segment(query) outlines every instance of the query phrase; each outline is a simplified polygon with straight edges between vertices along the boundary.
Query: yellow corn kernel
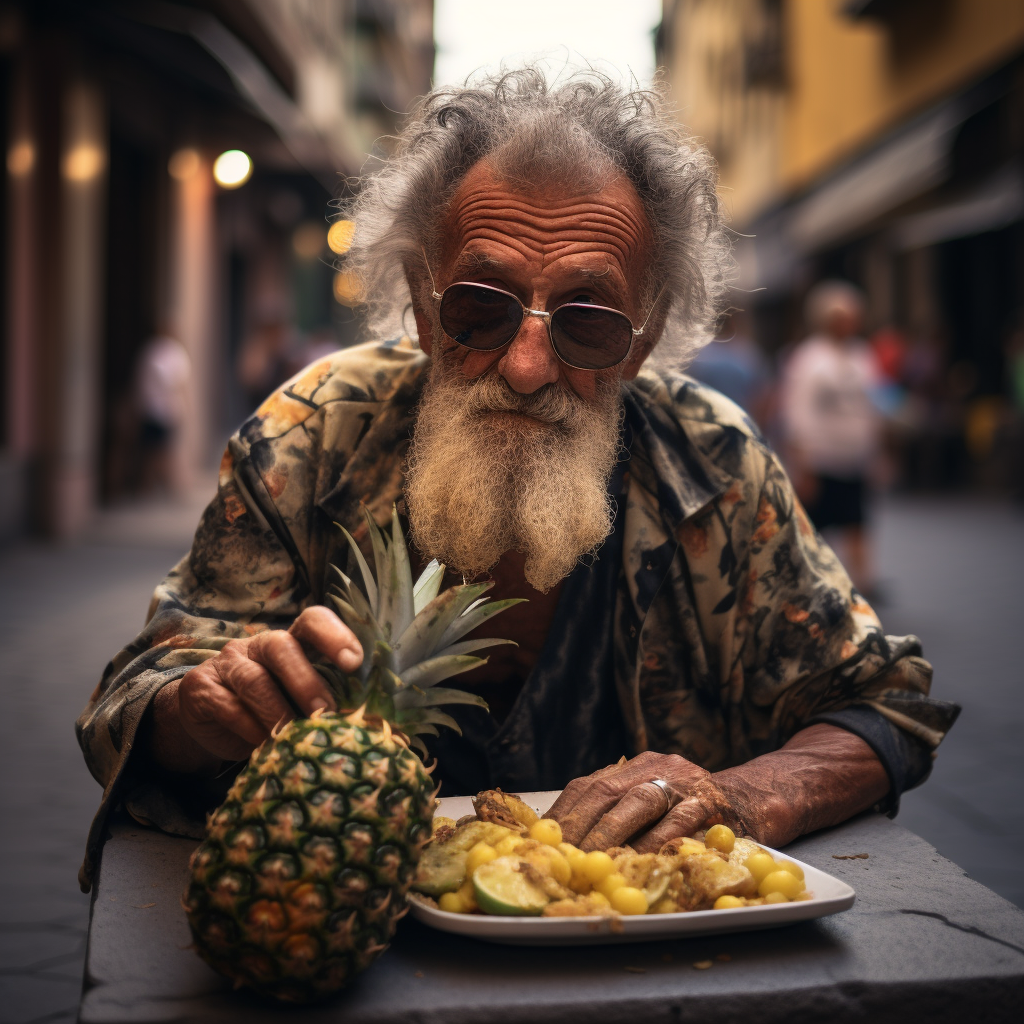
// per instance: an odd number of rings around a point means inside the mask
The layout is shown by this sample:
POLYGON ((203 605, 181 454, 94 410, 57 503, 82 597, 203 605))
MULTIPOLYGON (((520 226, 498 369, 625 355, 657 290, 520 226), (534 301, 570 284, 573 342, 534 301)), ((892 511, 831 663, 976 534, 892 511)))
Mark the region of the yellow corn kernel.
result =
POLYGON ((646 897, 642 891, 634 887, 624 885, 615 889, 608 898, 613 909, 624 915, 641 915, 646 913, 648 908, 646 897))
POLYGON ((531 826, 529 832, 531 838, 539 842, 552 847, 557 847, 562 841, 562 831, 558 822, 552 819, 540 819, 531 826))
POLYGON ((778 892, 785 896, 788 901, 800 893, 804 887, 803 882, 788 871, 782 870, 775 870, 766 875, 759 883, 758 892, 761 896, 767 897, 772 893, 778 892))
POLYGON ((465 911, 463 900, 458 892, 449 892, 441 895, 438 901, 439 908, 443 911, 454 913, 464 913, 465 911))
POLYGON ((571 868, 574 873, 578 873, 581 871, 582 863, 586 856, 584 852, 571 844, 563 841, 557 847, 569 863, 571 868))
POLYGON ((746 903, 745 899, 732 895, 722 895, 717 898, 713 906, 714 910, 732 909, 744 907, 746 903))
POLYGON ((591 851, 585 855, 585 859, 582 865, 581 871, 591 882, 595 884, 614 872, 614 864, 611 857, 603 851, 591 851))
POLYGON ((779 861, 777 864, 778 868, 789 872, 802 881, 806 878, 803 869, 797 864, 791 861, 779 861))
POLYGON ((777 866, 771 855, 762 850, 752 854, 745 860, 745 865, 750 872, 754 879, 759 884, 769 874, 777 870, 777 866))
POLYGON ((613 892, 618 889, 626 885, 626 880, 622 874, 614 870, 611 874, 607 875, 594 885, 594 889, 610 899, 613 892))
POLYGON ((481 865, 496 859, 499 855, 494 847, 484 842, 477 842, 469 851, 467 856, 466 867, 467 875, 472 876, 473 872, 481 865))
POLYGON ((728 854, 733 850, 735 843, 735 834, 729 827, 722 824, 717 824, 708 829, 705 836, 705 845, 709 848, 715 849, 724 854, 728 854))

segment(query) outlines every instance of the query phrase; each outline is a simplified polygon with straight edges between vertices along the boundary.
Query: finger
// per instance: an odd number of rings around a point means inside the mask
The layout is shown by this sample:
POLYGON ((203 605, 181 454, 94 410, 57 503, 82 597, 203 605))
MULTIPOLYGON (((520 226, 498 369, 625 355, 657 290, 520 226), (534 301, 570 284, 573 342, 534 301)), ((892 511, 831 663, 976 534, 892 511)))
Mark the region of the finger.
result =
POLYGON ((663 845, 671 840, 690 835, 707 824, 708 814, 706 807, 695 797, 688 797, 674 807, 658 822, 632 844, 637 851, 643 853, 658 852, 663 845))
POLYGON ((564 839, 577 846, 588 835, 606 813, 610 811, 638 780, 632 780, 621 771, 595 779, 588 779, 586 789, 571 811, 560 820, 564 839))
POLYGON ((179 683, 178 698, 181 724, 187 734, 205 749, 223 759, 236 760, 248 757, 252 750, 266 739, 269 733, 247 710, 239 699, 218 680, 196 677, 191 673, 179 683))
MULTIPOLYGON (((568 783, 545 816, 560 821, 567 818, 577 806, 590 788, 597 780, 606 779, 610 776, 626 778, 623 772, 628 763, 624 755, 618 762, 592 773, 587 776, 575 779, 568 783)), ((629 787, 624 784, 623 791, 629 787)))
POLYGON ((354 633, 334 612, 322 605, 316 605, 303 610, 293 623, 289 630, 292 635, 312 646, 344 671, 353 673, 363 664, 364 652, 354 633))
POLYGON ((296 717, 295 709, 289 702, 279 683, 261 663, 244 656, 231 656, 229 651, 229 656, 218 660, 216 667, 224 688, 233 694, 268 733, 279 725, 292 720, 296 717))
POLYGON ((577 804, 590 782, 592 777, 589 776, 575 779, 569 782, 546 813, 545 817, 554 819, 563 824, 565 818, 577 804))
POLYGON ((258 634, 249 641, 247 648, 248 659, 267 669, 301 713, 308 715, 326 708, 334 710, 336 706, 333 696, 324 678, 313 668, 296 637, 288 632, 276 630, 258 634))
POLYGON ((666 795, 660 787, 651 782, 645 782, 630 789, 616 805, 600 819, 596 825, 579 845, 582 850, 602 850, 622 845, 631 837, 650 824, 659 820, 669 810, 666 795))

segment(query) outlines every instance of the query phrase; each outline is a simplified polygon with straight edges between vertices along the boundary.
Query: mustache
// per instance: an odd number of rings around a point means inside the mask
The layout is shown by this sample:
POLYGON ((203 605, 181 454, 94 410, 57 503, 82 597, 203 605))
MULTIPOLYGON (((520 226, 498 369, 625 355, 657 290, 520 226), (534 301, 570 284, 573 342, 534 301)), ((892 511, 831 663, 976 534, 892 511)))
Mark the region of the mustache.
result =
POLYGON ((561 425, 575 421, 587 412, 587 403, 578 396, 555 383, 547 383, 534 392, 527 394, 517 392, 498 373, 471 381, 459 382, 465 389, 465 412, 470 415, 497 412, 519 413, 551 425, 561 425))

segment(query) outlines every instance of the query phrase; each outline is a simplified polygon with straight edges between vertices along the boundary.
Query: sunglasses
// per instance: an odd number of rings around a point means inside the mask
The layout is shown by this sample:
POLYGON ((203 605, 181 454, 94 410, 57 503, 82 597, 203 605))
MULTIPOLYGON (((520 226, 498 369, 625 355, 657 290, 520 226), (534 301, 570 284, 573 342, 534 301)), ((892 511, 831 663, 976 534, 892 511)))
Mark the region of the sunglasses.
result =
POLYGON ((545 319, 552 349, 561 361, 571 367, 587 370, 601 370, 620 364, 629 354, 634 338, 642 335, 664 289, 660 290, 647 316, 638 329, 625 314, 612 308, 585 302, 566 302, 550 312, 528 308, 512 293, 493 286, 469 282, 455 282, 438 294, 431 270, 427 264, 434 299, 439 303, 439 320, 446 335, 461 346, 478 351, 495 351, 509 344, 519 332, 526 316, 545 319))

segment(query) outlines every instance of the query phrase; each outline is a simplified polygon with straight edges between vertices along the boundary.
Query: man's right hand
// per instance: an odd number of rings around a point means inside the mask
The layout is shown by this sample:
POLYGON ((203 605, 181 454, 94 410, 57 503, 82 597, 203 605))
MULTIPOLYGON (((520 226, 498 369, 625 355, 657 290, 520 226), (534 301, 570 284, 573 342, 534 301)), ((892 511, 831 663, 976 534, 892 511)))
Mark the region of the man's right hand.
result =
POLYGON ((321 605, 304 609, 288 630, 266 631, 245 639, 232 640, 216 655, 161 689, 154 700, 152 755, 160 766, 176 772, 214 772, 225 761, 243 760, 270 735, 275 726, 320 709, 336 710, 334 699, 322 676, 316 671, 305 654, 302 643, 316 650, 344 671, 353 673, 362 663, 363 651, 354 634, 332 611, 321 605))

